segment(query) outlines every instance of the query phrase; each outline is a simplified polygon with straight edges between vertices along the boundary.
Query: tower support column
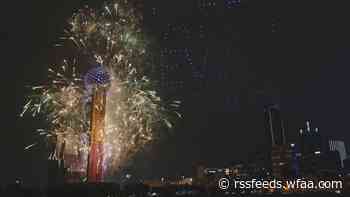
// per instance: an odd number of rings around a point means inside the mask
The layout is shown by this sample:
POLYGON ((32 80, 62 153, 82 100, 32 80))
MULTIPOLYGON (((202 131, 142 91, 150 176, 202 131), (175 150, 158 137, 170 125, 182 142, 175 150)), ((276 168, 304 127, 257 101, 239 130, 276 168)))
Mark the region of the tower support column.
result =
POLYGON ((91 117, 90 150, 89 158, 88 163, 88 182, 102 182, 103 178, 103 165, 102 167, 103 159, 103 139, 105 127, 105 117, 106 95, 106 88, 98 85, 95 85, 93 92, 92 102, 91 117))

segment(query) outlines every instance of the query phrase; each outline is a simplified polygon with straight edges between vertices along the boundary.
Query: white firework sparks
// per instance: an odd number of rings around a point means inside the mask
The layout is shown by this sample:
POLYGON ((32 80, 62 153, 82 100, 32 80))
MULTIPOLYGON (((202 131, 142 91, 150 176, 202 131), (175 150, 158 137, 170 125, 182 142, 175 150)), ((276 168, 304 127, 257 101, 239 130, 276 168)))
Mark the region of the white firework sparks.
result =
MULTIPOLYGON (((67 30, 64 39, 72 41, 82 53, 87 54, 94 58, 96 62, 104 67, 110 76, 109 85, 107 92, 106 103, 105 131, 103 139, 104 157, 104 168, 105 174, 112 174, 119 169, 138 151, 157 137, 156 132, 160 131, 163 125, 171 128, 172 124, 169 118, 171 114, 181 116, 175 110, 181 102, 176 100, 168 105, 158 96, 153 82, 147 77, 148 63, 147 42, 141 28, 142 17, 138 15, 135 9, 126 0, 119 0, 105 5, 103 10, 94 10, 87 7, 78 11, 69 21, 71 28, 67 30)), ((56 150, 49 156, 53 158, 65 159, 70 167, 74 169, 72 162, 61 154, 62 144, 65 145, 65 155, 86 155, 80 158, 75 158, 80 161, 79 170, 86 167, 89 144, 84 136, 88 136, 90 132, 89 105, 91 93, 84 83, 83 72, 78 72, 76 68, 87 70, 81 65, 77 65, 77 60, 72 64, 65 60, 62 66, 48 69, 50 74, 50 84, 32 87, 33 93, 24 107, 22 115, 27 112, 31 112, 33 116, 40 114, 44 115, 49 124, 48 128, 37 130, 40 134, 49 138, 56 146, 56 150)), ((26 148, 31 149, 32 145, 26 148)))

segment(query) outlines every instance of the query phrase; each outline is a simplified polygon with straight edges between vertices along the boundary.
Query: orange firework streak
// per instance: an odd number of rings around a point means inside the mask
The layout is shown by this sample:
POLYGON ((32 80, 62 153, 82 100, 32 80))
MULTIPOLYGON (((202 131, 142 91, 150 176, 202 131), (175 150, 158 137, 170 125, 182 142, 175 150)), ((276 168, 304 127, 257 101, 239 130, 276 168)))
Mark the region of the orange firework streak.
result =
POLYGON ((91 145, 89 157, 88 170, 88 182, 102 182, 102 174, 103 170, 102 166, 103 156, 103 139, 105 123, 105 117, 106 95, 106 87, 96 86, 94 89, 92 101, 91 122, 91 145))

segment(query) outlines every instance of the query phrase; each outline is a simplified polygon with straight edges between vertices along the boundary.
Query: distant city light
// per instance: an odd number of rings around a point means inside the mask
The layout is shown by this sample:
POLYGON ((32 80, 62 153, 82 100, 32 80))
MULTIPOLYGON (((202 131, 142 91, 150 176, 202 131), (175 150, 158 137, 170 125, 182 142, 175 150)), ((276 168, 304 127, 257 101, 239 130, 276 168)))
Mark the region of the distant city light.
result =
POLYGON ((227 8, 232 8, 239 7, 241 3, 241 0, 225 0, 225 4, 227 8))

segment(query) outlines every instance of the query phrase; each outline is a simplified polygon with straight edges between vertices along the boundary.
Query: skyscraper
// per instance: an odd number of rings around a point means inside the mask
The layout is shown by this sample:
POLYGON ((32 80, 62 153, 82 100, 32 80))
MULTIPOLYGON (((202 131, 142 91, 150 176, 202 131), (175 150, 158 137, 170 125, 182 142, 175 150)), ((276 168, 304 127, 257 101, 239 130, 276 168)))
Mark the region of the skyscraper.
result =
POLYGON ((341 163, 341 167, 344 168, 344 161, 347 157, 347 154, 345 145, 344 141, 336 140, 329 140, 329 150, 332 151, 338 151, 340 156, 341 163))
POLYGON ((325 168, 321 164, 323 160, 324 154, 325 156, 324 151, 322 148, 322 139, 320 134, 318 128, 312 128, 311 125, 311 120, 310 122, 309 120, 305 122, 305 127, 299 130, 299 138, 300 150, 301 160, 300 158, 301 173, 304 175, 313 175, 320 172, 320 168, 321 169, 325 168))
POLYGON ((265 107, 265 122, 267 131, 269 134, 272 146, 279 145, 285 145, 286 143, 286 139, 284 127, 282 118, 281 117, 281 113, 278 105, 269 105, 265 107))
POLYGON ((271 105, 265 106, 265 123, 267 132, 269 135, 269 139, 271 150, 270 154, 271 152, 272 175, 278 178, 283 178, 289 176, 290 172, 292 157, 292 151, 290 147, 286 143, 286 139, 284 127, 279 106, 275 104, 271 105))
POLYGON ((345 145, 341 141, 331 140, 321 134, 318 128, 313 128, 311 125, 311 121, 306 121, 305 128, 299 130, 300 138, 300 143, 301 151, 300 149, 301 159, 301 170, 303 175, 317 175, 322 176, 337 175, 339 171, 343 165, 342 160, 342 156, 345 160, 346 156, 345 145))
POLYGON ((311 128, 311 121, 306 121, 306 128, 300 129, 299 133, 300 135, 300 140, 301 152, 303 155, 304 156, 316 154, 320 154, 324 151, 325 151, 323 147, 323 142, 322 137, 320 133, 318 128, 311 128))
POLYGON ((292 143, 290 144, 291 156, 291 166, 290 164, 291 170, 291 174, 296 177, 300 175, 300 161, 301 153, 300 155, 299 145, 294 143, 292 143))

